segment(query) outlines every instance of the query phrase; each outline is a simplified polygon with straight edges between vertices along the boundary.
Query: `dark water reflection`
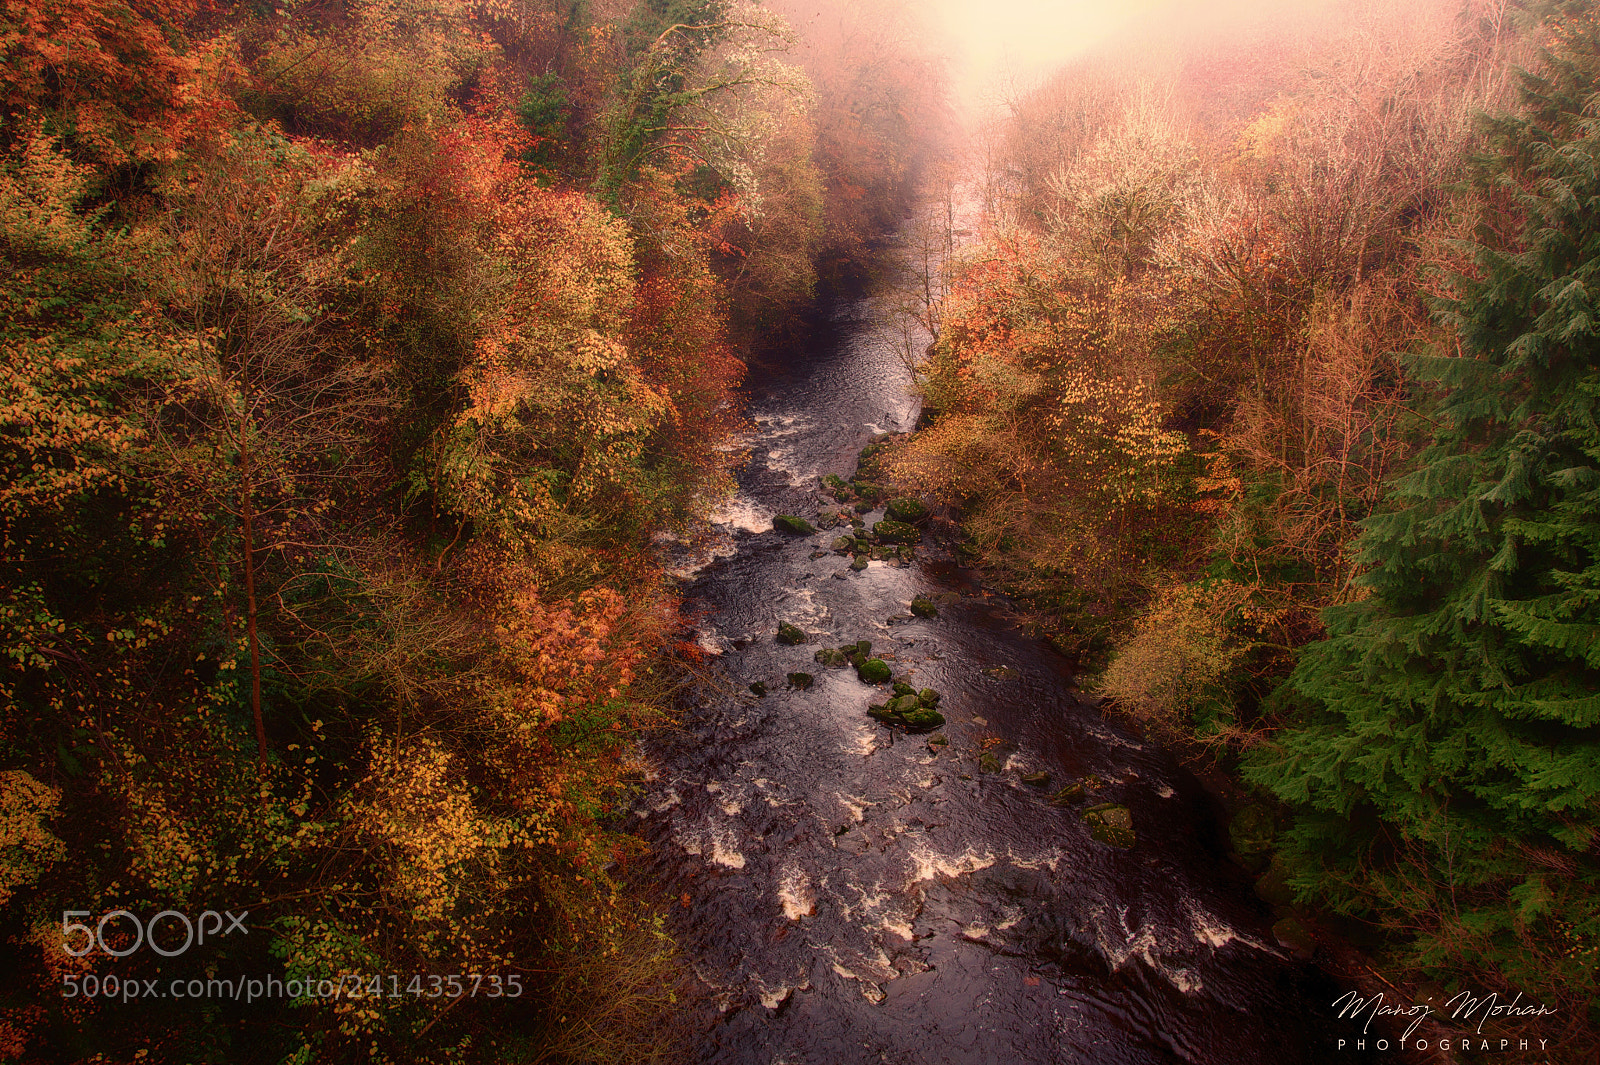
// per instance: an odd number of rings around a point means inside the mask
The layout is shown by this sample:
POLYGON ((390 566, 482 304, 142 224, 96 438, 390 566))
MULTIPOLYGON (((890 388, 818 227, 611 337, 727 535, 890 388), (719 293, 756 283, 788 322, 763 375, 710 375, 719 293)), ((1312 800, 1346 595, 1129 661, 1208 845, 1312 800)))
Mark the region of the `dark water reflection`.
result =
POLYGON ((1004 606, 951 564, 872 565, 860 574, 825 549, 835 533, 794 540, 769 530, 773 512, 818 513, 817 474, 851 475, 859 450, 876 432, 908 430, 918 414, 884 309, 869 299, 844 306, 812 347, 784 366, 752 369, 751 407, 760 428, 715 549, 687 586, 724 683, 701 690, 680 731, 651 741, 652 780, 633 826, 652 843, 657 875, 674 896, 688 896, 677 929, 710 1000, 696 1060, 734 1063, 1274 1063, 1341 1061, 1325 1015, 1337 991, 1320 971, 1290 960, 1270 935, 1270 915, 1227 859, 1209 796, 1169 755, 1124 733, 1070 689, 1063 659, 1007 624, 1004 606), (849 671, 815 665, 816 649, 869 638, 901 676, 942 691, 950 746, 936 755, 921 738, 891 735, 864 714, 881 695, 849 671), (1091 772, 1110 782, 1098 798, 1130 807, 1140 843, 1124 851, 1093 841, 1075 809, 1058 808, 1019 778, 1042 768, 1059 784, 1091 772), (912 619, 906 609, 914 594, 944 597, 939 619, 912 619), (800 625, 813 640, 791 648, 773 640, 780 620, 800 625), (983 774, 976 761, 986 739, 1005 771, 983 774), (787 690, 786 673, 815 673, 810 691, 787 690), (764 699, 747 692, 754 680, 773 689, 764 699))

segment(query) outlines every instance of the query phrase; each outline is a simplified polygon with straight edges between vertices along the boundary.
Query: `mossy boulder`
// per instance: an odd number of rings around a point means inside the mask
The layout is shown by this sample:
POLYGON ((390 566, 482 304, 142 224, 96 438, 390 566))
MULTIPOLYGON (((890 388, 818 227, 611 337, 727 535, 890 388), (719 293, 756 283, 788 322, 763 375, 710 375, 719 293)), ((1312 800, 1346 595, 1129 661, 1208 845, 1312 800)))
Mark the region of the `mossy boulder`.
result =
POLYGON ((900 680, 896 680, 893 684, 894 693, 898 696, 911 695, 916 695, 916 689, 907 682, 900 680))
POLYGON ((915 616, 928 619, 938 618, 939 614, 938 606, 928 598, 918 597, 911 600, 910 609, 915 616))
POLYGON ((931 709, 937 707, 942 697, 939 692, 931 688, 922 688, 918 694, 919 698, 924 706, 931 709))
POLYGON ((832 550, 841 553, 849 553, 854 549, 856 541, 853 537, 840 535, 832 543, 832 550))
POLYGON ((978 765, 981 772, 991 774, 997 774, 1001 772, 1002 767, 998 758, 994 753, 985 751, 979 758, 978 765))
POLYGON ((1252 804, 1241 809, 1230 821, 1229 834, 1232 845, 1244 865, 1253 872, 1258 872, 1267 866, 1277 832, 1276 818, 1271 808, 1261 804, 1252 804))
POLYGON ((928 732, 943 726, 945 720, 942 715, 923 706, 916 694, 896 696, 883 704, 874 704, 868 707, 869 715, 886 724, 899 727, 913 733, 928 732))
POLYGON ((1090 829, 1091 836, 1098 841, 1118 848, 1131 848, 1137 841, 1130 810, 1121 804, 1103 803, 1086 809, 1081 815, 1081 819, 1090 829))
POLYGON ((1053 805, 1064 806, 1075 804, 1085 798, 1085 789, 1081 781, 1075 781, 1063 787, 1052 796, 1050 801, 1053 805))
POLYGON ((1052 796, 1051 801, 1054 805, 1063 806, 1071 805, 1081 801, 1094 791, 1103 786, 1103 782, 1098 776, 1089 775, 1069 783, 1052 796))
POLYGON ((892 713, 903 715, 922 709, 921 702, 915 695, 899 695, 890 700, 886 705, 892 713))
POLYGON ((857 554, 853 560, 849 568, 854 571, 860 571, 865 570, 868 566, 869 560, 865 554, 857 554))
POLYGON ((888 491, 880 485, 862 479, 858 469, 858 475, 851 482, 854 489, 863 501, 874 506, 888 496, 888 491))
POLYGON ((795 689, 802 691, 808 690, 812 687, 814 680, 812 675, 804 672, 792 672, 787 674, 787 679, 790 686, 795 689))
POLYGON ((784 533, 795 536, 805 536, 816 532, 815 526, 798 516, 781 514, 774 517, 773 522, 775 528, 784 533))
POLYGON ((839 668, 849 664, 849 656, 840 650, 828 648, 817 650, 813 659, 820 665, 830 668, 839 668))
POLYGON ((1316 949, 1316 943, 1306 925, 1297 918, 1290 916, 1276 922, 1272 927, 1272 933, 1279 943, 1290 950, 1299 960, 1310 960, 1316 949))
POLYGON ((1022 782, 1031 786, 1042 788, 1047 786, 1051 780, 1051 774, 1046 771, 1041 771, 1025 775, 1021 778, 1022 782))
POLYGON ((820 478, 824 488, 837 502, 844 502, 853 494, 848 484, 836 474, 829 474, 820 478))
POLYGON ((1286 870, 1281 860, 1275 859, 1264 874, 1257 878, 1254 889, 1257 896, 1275 907, 1282 908, 1291 907, 1295 902, 1294 892, 1287 883, 1286 870))
POLYGON ((857 668, 858 676, 865 683, 876 684, 888 682, 892 676, 892 671, 888 664, 879 658, 865 658, 857 668))
POLYGON ((779 643, 790 645, 797 645, 805 643, 807 638, 803 630, 787 622, 779 623, 776 639, 779 643))
POLYGON ((920 531, 914 526, 906 523, 890 520, 876 522, 872 527, 875 537, 884 544, 916 544, 920 542, 920 531))
POLYGON ((887 504, 886 515, 889 519, 906 524, 920 524, 929 518, 929 510, 921 501, 910 497, 896 497, 887 504))

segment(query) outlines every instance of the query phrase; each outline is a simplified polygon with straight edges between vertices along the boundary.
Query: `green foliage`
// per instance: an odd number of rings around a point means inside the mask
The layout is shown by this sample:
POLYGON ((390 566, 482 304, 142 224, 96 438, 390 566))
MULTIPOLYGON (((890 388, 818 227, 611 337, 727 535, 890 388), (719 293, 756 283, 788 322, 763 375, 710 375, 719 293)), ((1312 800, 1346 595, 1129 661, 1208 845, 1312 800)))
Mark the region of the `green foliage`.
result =
POLYGON ((548 72, 530 79, 523 95, 517 102, 516 115, 534 139, 532 146, 524 152, 522 159, 539 167, 548 168, 556 164, 566 141, 572 110, 565 84, 558 72, 548 72))
POLYGON ((1417 360, 1416 372, 1436 388, 1434 439, 1392 489, 1392 508, 1367 520, 1358 544, 1368 597, 1325 613, 1330 638, 1308 649, 1286 687, 1305 716, 1274 745, 1249 757, 1246 775, 1298 809, 1286 842, 1297 890, 1400 932, 1419 964, 1448 972, 1487 966, 1496 979, 1583 1017, 1597 992, 1595 945, 1600 943, 1600 867, 1594 858, 1600 791, 1600 339, 1589 294, 1600 270, 1600 140, 1587 109, 1600 82, 1600 60, 1593 12, 1575 10, 1557 23, 1559 46, 1542 75, 1526 77, 1526 114, 1495 120, 1489 134, 1499 157, 1484 164, 1481 183, 1487 202, 1483 241, 1472 247, 1475 272, 1455 279, 1457 296, 1440 304, 1440 315, 1460 339, 1461 351, 1417 360))

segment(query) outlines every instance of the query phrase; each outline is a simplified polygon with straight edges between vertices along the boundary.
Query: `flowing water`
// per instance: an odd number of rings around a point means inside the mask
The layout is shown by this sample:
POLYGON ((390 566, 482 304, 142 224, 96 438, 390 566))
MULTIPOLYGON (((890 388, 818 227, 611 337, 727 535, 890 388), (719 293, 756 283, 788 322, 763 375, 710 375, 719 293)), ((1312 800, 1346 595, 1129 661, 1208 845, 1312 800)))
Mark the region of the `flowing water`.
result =
POLYGON ((1270 916, 1243 872, 1228 862, 1213 801, 1169 754, 1121 729, 1072 687, 1066 661, 1007 623, 1006 605, 948 562, 874 563, 859 573, 827 548, 837 532, 792 539, 770 529, 773 513, 819 514, 818 475, 852 475, 860 449, 877 433, 910 430, 919 411, 897 352, 902 332, 885 305, 867 298, 837 308, 832 321, 779 367, 753 367, 747 391, 756 426, 737 497, 719 517, 718 538, 681 569, 717 679, 697 690, 679 731, 656 738, 647 753, 654 769, 633 826, 652 843, 656 874, 676 902, 677 932, 709 1001, 694 1060, 723 1063, 1196 1063, 1242 1065, 1342 1060, 1325 1016, 1337 991, 1322 972, 1292 960, 1270 934, 1270 916), (893 734, 865 714, 885 691, 812 661, 815 650, 864 639, 914 685, 940 690, 949 746, 937 753, 920 737, 893 734), (1139 843, 1126 851, 1093 840, 1075 808, 1051 806, 1047 792, 1087 773, 1109 782, 1090 802, 1121 802, 1131 810, 1139 843), (942 598, 940 617, 917 620, 906 609, 914 594, 942 598), (783 620, 805 629, 811 642, 787 647, 773 638, 783 620), (815 674, 810 691, 785 687, 788 672, 815 674), (1020 778, 1046 770, 1056 783, 1041 791, 1020 778), (981 751, 996 753, 1002 772, 980 771, 981 751), (757 680, 772 689, 764 698, 747 690, 757 680))

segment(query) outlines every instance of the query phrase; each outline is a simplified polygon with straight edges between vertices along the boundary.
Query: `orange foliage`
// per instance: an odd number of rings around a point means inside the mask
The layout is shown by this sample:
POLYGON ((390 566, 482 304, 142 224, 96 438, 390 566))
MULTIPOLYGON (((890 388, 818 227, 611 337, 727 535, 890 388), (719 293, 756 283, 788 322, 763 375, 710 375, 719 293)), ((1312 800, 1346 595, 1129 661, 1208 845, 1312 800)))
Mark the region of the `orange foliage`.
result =
POLYGON ((186 40, 171 30, 188 26, 202 9, 197 0, 130 0, 113 4, 99 0, 4 1, 0 8, 0 46, 7 56, 0 78, 0 105, 12 121, 43 112, 58 131, 95 158, 112 165, 172 160, 187 140, 203 130, 219 128, 235 108, 220 88, 220 76, 227 68, 227 50, 221 43, 186 40))

